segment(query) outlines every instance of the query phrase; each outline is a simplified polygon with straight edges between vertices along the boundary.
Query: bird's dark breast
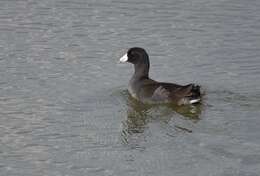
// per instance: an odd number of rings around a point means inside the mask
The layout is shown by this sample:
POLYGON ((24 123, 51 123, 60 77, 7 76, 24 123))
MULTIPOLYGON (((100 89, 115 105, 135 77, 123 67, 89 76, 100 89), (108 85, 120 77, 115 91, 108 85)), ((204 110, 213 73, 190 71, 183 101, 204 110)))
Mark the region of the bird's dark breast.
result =
POLYGON ((152 82, 143 82, 143 84, 139 84, 138 86, 128 92, 132 93, 130 94, 136 97, 135 98, 145 103, 167 103, 171 101, 170 96, 170 92, 162 86, 159 84, 152 82))
POLYGON ((151 84, 154 82, 151 80, 144 80, 140 81, 140 80, 131 79, 128 86, 128 90, 132 97, 133 97, 139 100, 144 102, 144 100, 146 100, 152 97, 155 90, 158 86, 151 84))

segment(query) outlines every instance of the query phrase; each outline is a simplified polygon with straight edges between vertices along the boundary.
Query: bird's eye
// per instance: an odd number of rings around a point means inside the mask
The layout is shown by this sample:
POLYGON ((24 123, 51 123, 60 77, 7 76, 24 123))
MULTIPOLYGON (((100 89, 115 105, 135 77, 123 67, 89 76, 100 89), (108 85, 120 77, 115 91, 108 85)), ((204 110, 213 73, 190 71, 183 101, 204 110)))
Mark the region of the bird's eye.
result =
POLYGON ((136 53, 138 52, 132 51, 130 52, 130 56, 135 57, 139 54, 136 53))
POLYGON ((130 58, 134 56, 134 52, 130 51, 128 54, 129 59, 130 58))

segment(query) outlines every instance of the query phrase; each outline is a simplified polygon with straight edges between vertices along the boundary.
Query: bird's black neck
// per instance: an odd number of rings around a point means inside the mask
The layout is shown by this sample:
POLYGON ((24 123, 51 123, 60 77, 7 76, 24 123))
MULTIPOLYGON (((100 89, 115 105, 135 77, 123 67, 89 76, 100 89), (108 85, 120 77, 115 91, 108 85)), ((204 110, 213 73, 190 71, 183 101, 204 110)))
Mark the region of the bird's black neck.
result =
POLYGON ((149 78, 149 68, 150 66, 148 57, 146 58, 144 58, 146 59, 142 61, 144 62, 141 62, 134 64, 135 71, 133 77, 133 78, 138 79, 149 78))

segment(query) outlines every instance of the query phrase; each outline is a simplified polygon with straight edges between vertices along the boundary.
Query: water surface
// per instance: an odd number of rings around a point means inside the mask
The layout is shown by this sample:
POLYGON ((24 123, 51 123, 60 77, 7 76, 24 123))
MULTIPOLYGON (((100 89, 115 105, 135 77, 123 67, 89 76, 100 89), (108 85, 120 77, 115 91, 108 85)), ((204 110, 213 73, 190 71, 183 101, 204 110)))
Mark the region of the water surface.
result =
POLYGON ((114 0, 87 1, 49 0, 42 1, 24 0, 3 1, 0 4, 0 154, 0 175, 26 175, 30 176, 41 175, 55 176, 59 175, 88 176, 127 176, 131 175, 138 176, 190 176, 194 175, 207 176, 228 176, 232 175, 249 176, 259 176, 260 170, 260 45, 260 1, 252 0, 247 1, 237 0, 220 1, 206 0, 171 1, 139 0, 128 1, 114 0), (201 84, 206 93, 203 104, 195 107, 144 106, 131 99, 126 91, 133 69, 130 64, 117 65, 118 60, 128 48, 134 46, 144 47, 150 55, 151 65, 151 77, 157 80, 186 84, 192 82, 201 84))

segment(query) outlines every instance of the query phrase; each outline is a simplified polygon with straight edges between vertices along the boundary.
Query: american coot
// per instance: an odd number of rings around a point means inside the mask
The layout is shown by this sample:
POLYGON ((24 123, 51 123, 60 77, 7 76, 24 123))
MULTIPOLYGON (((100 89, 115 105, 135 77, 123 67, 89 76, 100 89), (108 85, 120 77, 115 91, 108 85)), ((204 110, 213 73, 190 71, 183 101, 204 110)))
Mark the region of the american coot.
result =
POLYGON ((127 53, 122 57, 120 58, 120 62, 128 62, 134 64, 135 71, 132 77, 129 82, 128 90, 132 97, 144 103, 173 103, 179 105, 184 105, 197 103, 201 101, 200 86, 193 84, 184 85, 184 86, 171 83, 158 82, 149 78, 149 68, 150 66, 149 61, 149 57, 146 51, 142 48, 135 47, 129 49, 127 53))

